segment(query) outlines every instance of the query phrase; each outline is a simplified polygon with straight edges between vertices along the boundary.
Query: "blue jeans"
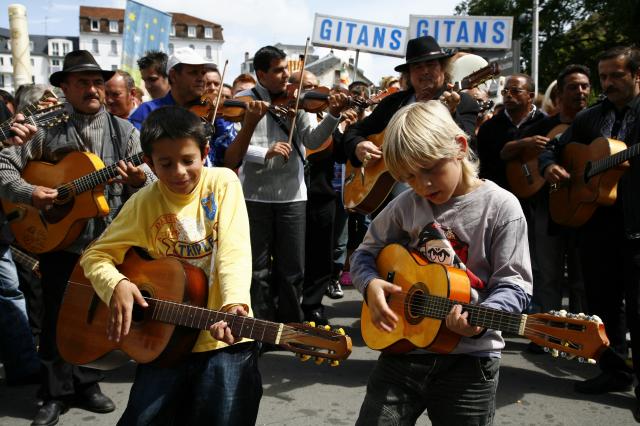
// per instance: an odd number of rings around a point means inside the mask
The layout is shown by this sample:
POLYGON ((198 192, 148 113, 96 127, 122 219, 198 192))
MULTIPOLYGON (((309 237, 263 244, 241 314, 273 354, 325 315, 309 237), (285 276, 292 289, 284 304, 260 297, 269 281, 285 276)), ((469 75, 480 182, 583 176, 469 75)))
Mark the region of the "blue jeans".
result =
POLYGON ((32 332, 29 323, 24 295, 19 288, 18 275, 8 246, 0 246, 0 342, 1 358, 4 365, 8 383, 17 382, 29 376, 37 374, 40 370, 40 361, 35 348, 32 332))
POLYGON ((252 342, 231 346, 220 350, 189 354, 186 358, 173 367, 167 368, 158 367, 151 364, 142 364, 138 366, 126 409, 118 423, 118 425, 227 425, 255 425, 262 392, 262 384, 257 362, 257 344, 252 342))
POLYGON ((447 355, 425 354, 395 355, 382 354, 379 359, 369 379, 366 395, 356 425, 414 425, 419 416, 426 410, 433 425, 492 425, 495 409, 495 398, 498 381, 500 360, 496 358, 485 358, 466 355, 447 355))

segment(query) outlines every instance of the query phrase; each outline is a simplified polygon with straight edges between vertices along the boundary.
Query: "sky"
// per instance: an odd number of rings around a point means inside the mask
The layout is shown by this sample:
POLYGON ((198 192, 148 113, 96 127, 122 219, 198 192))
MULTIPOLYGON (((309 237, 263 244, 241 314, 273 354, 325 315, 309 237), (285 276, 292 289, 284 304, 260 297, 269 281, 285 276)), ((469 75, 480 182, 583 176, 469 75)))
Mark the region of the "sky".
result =
MULTIPOLYGON (((229 59, 228 69, 225 81, 230 82, 240 71, 240 65, 244 59, 244 51, 249 52, 251 57, 262 46, 278 43, 304 45, 306 38, 312 35, 314 17, 315 13, 408 27, 410 14, 419 15, 453 15, 455 7, 462 0, 239 0, 137 0, 138 2, 163 11, 184 13, 220 24, 223 28, 224 43, 222 49, 222 61, 229 59)), ((78 12, 80 4, 87 6, 125 8, 125 0, 28 0, 0 1, 0 27, 8 28, 8 5, 20 2, 27 7, 28 30, 31 34, 79 36, 78 12)), ((369 79, 378 84, 381 77, 396 74, 392 68, 402 63, 402 59, 360 52, 358 65, 369 79)), ((335 54, 343 58, 355 57, 355 52, 334 50, 335 54)), ((315 53, 323 57, 330 50, 326 48, 316 48, 315 53)))

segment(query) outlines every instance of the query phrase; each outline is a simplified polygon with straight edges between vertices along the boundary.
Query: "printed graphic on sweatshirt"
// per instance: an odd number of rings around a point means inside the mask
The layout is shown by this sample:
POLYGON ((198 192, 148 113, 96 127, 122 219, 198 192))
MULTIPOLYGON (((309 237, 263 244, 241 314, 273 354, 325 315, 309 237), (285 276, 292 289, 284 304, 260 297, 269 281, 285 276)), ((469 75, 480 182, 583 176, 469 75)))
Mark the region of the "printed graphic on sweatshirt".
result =
POLYGON ((200 202, 206 216, 210 220, 214 220, 217 210, 217 206, 215 201, 214 194, 210 194, 204 198, 202 198, 200 202))
POLYGON ((428 262, 437 263, 458 268, 466 272, 470 280, 472 288, 481 289, 485 288, 485 283, 481 280, 466 267, 465 263, 468 258, 469 244, 460 240, 451 228, 443 228, 438 222, 431 222, 425 226, 419 234, 418 245, 417 249, 428 262))
POLYGON ((153 224, 152 227, 153 236, 158 250, 162 255, 170 257, 175 257, 189 261, 194 264, 198 264, 198 262, 191 262, 193 260, 202 259, 209 256, 214 252, 217 241, 216 225, 209 230, 205 229, 202 221, 192 217, 179 217, 174 214, 167 214, 159 217, 153 224))

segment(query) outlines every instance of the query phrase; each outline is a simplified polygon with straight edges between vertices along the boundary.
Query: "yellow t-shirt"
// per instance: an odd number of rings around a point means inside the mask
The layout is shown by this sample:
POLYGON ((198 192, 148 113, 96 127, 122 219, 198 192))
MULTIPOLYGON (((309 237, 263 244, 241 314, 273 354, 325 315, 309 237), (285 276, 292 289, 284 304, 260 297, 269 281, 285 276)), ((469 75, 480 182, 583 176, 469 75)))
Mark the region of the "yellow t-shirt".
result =
MULTIPOLYGON (((99 297, 108 305, 115 287, 125 277, 114 266, 122 263, 126 253, 132 246, 146 249, 152 258, 173 257, 199 267, 205 272, 209 283, 208 308, 218 310, 232 304, 242 304, 250 314, 250 291, 252 263, 248 217, 241 185, 236 175, 228 168, 203 168, 198 184, 190 194, 177 194, 171 191, 159 180, 143 188, 127 201, 118 215, 102 235, 82 255, 80 263, 99 297)), ((213 339, 208 331, 202 331, 193 349, 196 353, 226 347, 225 343, 213 339)))

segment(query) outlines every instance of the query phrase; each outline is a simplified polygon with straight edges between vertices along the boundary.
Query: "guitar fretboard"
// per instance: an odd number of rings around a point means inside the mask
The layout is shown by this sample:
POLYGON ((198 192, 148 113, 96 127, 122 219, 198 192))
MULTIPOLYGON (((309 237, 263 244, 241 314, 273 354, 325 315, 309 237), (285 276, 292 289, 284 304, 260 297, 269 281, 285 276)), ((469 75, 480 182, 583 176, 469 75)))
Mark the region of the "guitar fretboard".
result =
POLYGON ((615 154, 605 158, 591 162, 591 166, 586 174, 586 180, 588 180, 592 177, 618 165, 636 156, 640 155, 640 144, 635 144, 615 154))
POLYGON ((152 313, 152 319, 163 322, 202 330, 207 330, 215 323, 219 321, 226 321, 234 335, 261 341, 273 344, 278 344, 285 325, 252 318, 207 309, 153 298, 144 298, 148 303, 152 313))
POLYGON ((39 264, 38 260, 30 256, 18 249, 12 246, 10 246, 12 256, 14 260, 29 269, 34 270, 38 268, 39 264))
MULTIPOLYGON (((58 188, 59 198, 63 199, 67 197, 71 190, 76 195, 92 189, 101 184, 105 183, 109 180, 118 176, 117 167, 117 163, 113 164, 88 174, 58 188)), ((130 162, 135 166, 141 165, 142 161, 143 153, 141 152, 123 160, 126 163, 130 162)))
POLYGON ((469 314, 468 320, 470 324, 490 329, 499 330, 516 334, 522 334, 520 330, 524 330, 523 321, 526 321, 526 316, 518 314, 510 313, 495 309, 477 305, 467 304, 463 304, 446 298, 424 294, 413 295, 410 301, 405 302, 411 304, 410 309, 412 313, 436 319, 444 320, 447 315, 455 304, 460 304, 469 314))

